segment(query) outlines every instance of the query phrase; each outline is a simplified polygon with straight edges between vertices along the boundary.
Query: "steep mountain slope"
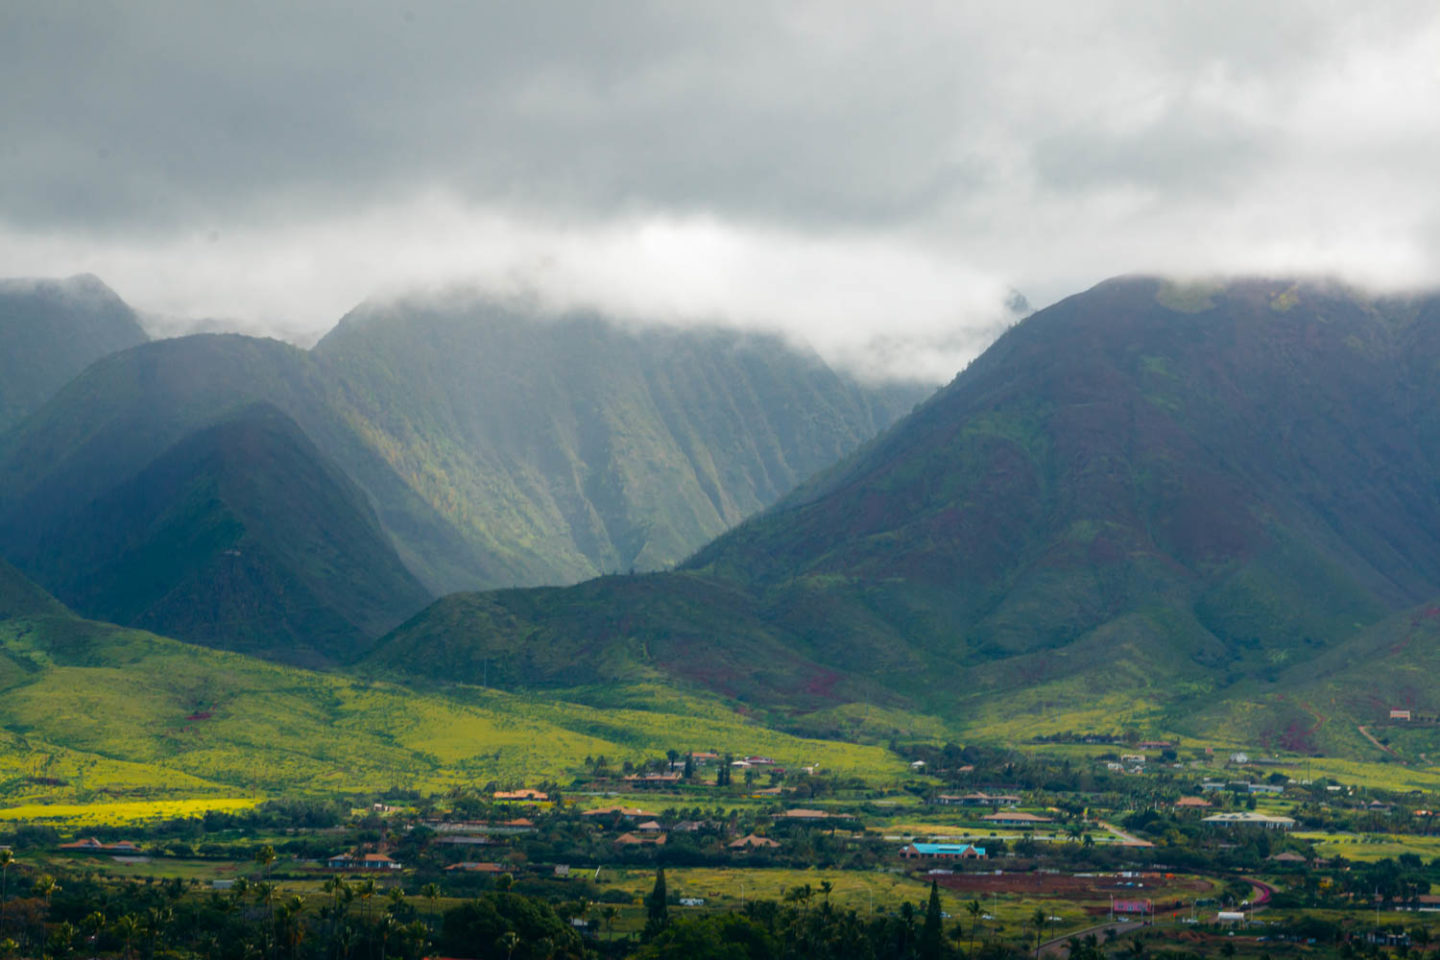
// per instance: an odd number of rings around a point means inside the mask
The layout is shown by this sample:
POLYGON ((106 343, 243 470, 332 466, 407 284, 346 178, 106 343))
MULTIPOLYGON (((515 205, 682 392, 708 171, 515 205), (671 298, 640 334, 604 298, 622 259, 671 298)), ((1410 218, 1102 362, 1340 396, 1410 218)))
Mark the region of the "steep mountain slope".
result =
POLYGON ((253 404, 269 403, 294 420, 320 451, 364 491, 389 538, 409 568, 427 583, 463 580, 476 563, 473 552, 334 411, 327 398, 329 387, 305 351, 276 341, 232 335, 205 335, 153 342, 100 360, 0 442, 0 551, 13 559, 36 555, 50 539, 48 532, 64 518, 137 474, 173 445, 253 404))
POLYGON ((0 280, 0 435, 41 405, 92 362, 111 353, 145 342, 147 337, 130 308, 96 277, 85 275, 62 280, 0 280))
POLYGON ((338 385, 346 418, 433 507, 500 568, 484 578, 493 584, 565 583, 600 573, 669 566, 873 436, 930 391, 916 385, 865 387, 772 338, 715 331, 624 329, 595 316, 539 317, 485 301, 410 301, 358 309, 316 346, 314 357, 338 385))
MULTIPOLYGON (((691 610, 690 634, 703 635, 708 616, 718 626, 707 642, 723 652, 736 632, 766 645, 749 651, 748 696, 794 710, 796 689, 820 690, 841 703, 862 683, 967 724, 993 719, 996 707, 1038 717, 1078 701, 1111 714, 1172 710, 1185 699, 1269 675, 1352 639, 1366 625, 1440 593, 1440 491, 1437 487, 1440 315, 1435 297, 1378 302, 1337 286, 1257 280, 1185 287, 1145 277, 1111 281, 1036 314, 1007 333, 951 385, 861 452, 697 554, 683 572, 648 588, 653 593, 695 594, 697 582, 725 600, 691 610)), ((636 663, 707 683, 706 678, 667 668, 633 638, 674 633, 618 584, 586 587, 585 617, 578 616, 573 591, 532 599, 497 594, 486 601, 507 611, 476 624, 455 615, 462 598, 447 598, 384 641, 373 657, 395 669, 423 670, 432 657, 453 667, 458 633, 485 655, 534 637, 557 637, 603 673, 636 663)))
POLYGON ((305 663, 344 662, 357 657, 374 638, 426 603, 430 597, 400 561, 359 490, 319 453, 294 422, 270 405, 258 404, 186 437, 130 478, 89 503, 48 518, 44 534, 14 556, 72 606, 96 617, 187 637, 190 641, 305 663))
POLYGON ((68 614, 63 605, 27 578, 9 563, 0 558, 0 620, 28 616, 61 615, 68 614))
POLYGON ((351 317, 311 354, 278 342, 231 335, 205 335, 162 341, 104 358, 0 442, 0 549, 13 549, 13 529, 39 531, 54 512, 95 498, 188 434, 247 404, 263 400, 282 410, 370 497, 383 526, 410 569, 434 592, 481 586, 570 581, 601 571, 670 564, 875 433, 927 391, 917 385, 865 388, 775 341, 709 332, 622 331, 594 318, 546 321, 508 314, 428 313, 417 306, 351 317))

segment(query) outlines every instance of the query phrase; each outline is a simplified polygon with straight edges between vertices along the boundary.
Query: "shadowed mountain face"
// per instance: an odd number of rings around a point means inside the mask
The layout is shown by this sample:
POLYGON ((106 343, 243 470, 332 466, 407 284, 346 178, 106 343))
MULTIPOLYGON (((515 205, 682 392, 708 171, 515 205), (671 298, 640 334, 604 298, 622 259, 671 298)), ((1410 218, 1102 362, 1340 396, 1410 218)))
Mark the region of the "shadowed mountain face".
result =
POLYGON ((291 420, 269 405, 257 405, 186 437, 132 477, 87 504, 52 517, 43 536, 16 557, 72 605, 99 619, 122 622, 204 643, 306 663, 344 661, 358 656, 368 642, 428 600, 428 595, 395 555, 361 492, 324 458, 291 420))
POLYGON ((145 342, 147 337, 130 308, 96 277, 85 275, 62 280, 0 280, 0 435, 36 409, 92 362, 107 355, 145 342))
MULTIPOLYGON (((1010 711, 1121 695, 1174 706, 1191 693, 1252 678, 1283 683, 1286 670, 1350 639, 1365 625, 1440 593, 1440 387, 1440 300, 1375 301, 1338 287, 1255 280, 1186 288, 1143 277, 1111 281, 1040 312, 1010 331, 947 388, 875 442, 702 551, 673 577, 647 577, 643 604, 623 577, 546 594, 446 599, 396 632, 375 653, 376 661, 414 670, 431 654, 454 668, 458 643, 505 655, 521 636, 552 638, 605 674, 655 669, 772 705, 805 711, 853 697, 865 686, 952 717, 984 713, 1002 694, 1010 711), (751 669, 706 675, 705 652, 740 644, 751 669), (682 628, 669 613, 683 596, 690 605, 682 628), (465 604, 485 612, 477 627, 460 614, 465 604)), ((529 654, 528 682, 545 682, 546 670, 529 654)))
POLYGON ((918 386, 865 387, 772 338, 714 331, 626 330, 589 315, 540 320, 485 303, 441 309, 410 302, 387 308, 361 308, 346 319, 314 349, 315 361, 337 385, 345 420, 384 454, 389 464, 487 560, 489 583, 514 585, 571 582, 603 572, 655 569, 678 563, 703 544, 868 440, 930 392, 918 386))
MULTIPOLYGON (((442 309, 413 304, 358 310, 313 351, 236 335, 206 335, 159 341, 102 358, 0 440, 0 552, 83 614, 161 629, 183 638, 283 657, 345 659, 435 593, 462 588, 569 582, 603 571, 668 566, 874 435, 928 391, 918 386, 864 387, 773 339, 707 331, 624 330, 592 317, 538 318, 468 302, 442 309), (286 557, 249 572, 227 600, 191 591, 194 572, 183 564, 148 563, 144 585, 125 579, 138 571, 124 558, 185 508, 164 498, 192 495, 194 484, 157 465, 197 436, 259 402, 267 405, 314 447, 305 456, 352 485, 345 495, 365 521, 345 520, 345 528, 369 525, 425 590, 401 583, 376 549, 361 551, 350 571, 320 564, 305 583, 304 602, 340 618, 306 624, 290 602, 296 559, 329 549, 318 528, 293 521, 307 496, 339 504, 339 494, 261 483, 253 493, 278 498, 276 505, 225 503, 247 532, 286 557), (362 581, 369 560, 379 563, 373 604, 328 577, 362 581), (267 588, 290 599, 272 609, 257 601, 267 588), (244 609, 202 609, 218 603, 254 604, 244 609), (274 620, 270 647, 262 636, 267 615, 274 620)), ((187 515, 166 537, 220 536, 220 519, 187 515)))

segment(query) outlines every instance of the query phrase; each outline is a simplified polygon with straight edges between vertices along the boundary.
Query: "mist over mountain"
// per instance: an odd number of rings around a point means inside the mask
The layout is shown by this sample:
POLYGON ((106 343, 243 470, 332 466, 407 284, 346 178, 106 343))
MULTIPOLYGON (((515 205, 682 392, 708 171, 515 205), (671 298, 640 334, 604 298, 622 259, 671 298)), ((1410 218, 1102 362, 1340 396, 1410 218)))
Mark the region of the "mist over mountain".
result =
POLYGON ((130 307, 94 276, 84 275, 61 280, 20 279, 0 280, 0 434, 31 413, 92 362, 111 353, 145 342, 148 338, 130 307))
POLYGON ((346 317, 313 351, 314 360, 337 387, 336 407, 410 485, 493 565, 488 581, 508 585, 574 582, 599 573, 662 568, 682 560, 695 549, 872 437, 931 391, 918 383, 866 386, 773 337, 725 331, 619 327, 599 316, 582 314, 538 318, 487 300, 444 305, 405 302, 361 308, 346 317))
POLYGON ((312 351, 240 335, 200 335, 143 344, 94 363, 0 440, 0 552, 84 614, 289 659, 345 660, 434 594, 473 588, 574 582, 606 571, 667 567, 867 440, 930 391, 920 384, 864 385, 776 339, 721 331, 622 328, 594 315, 539 316, 481 301, 407 302, 357 309, 312 351), (275 422, 242 437, 232 420, 260 402, 275 422), (258 561, 242 573, 226 560, 240 530, 258 561), (246 473, 242 452, 257 444, 264 478, 246 473), (303 559, 339 549, 353 567, 303 559), (340 485, 330 490, 314 478, 332 475, 340 485), (213 502, 197 491, 228 490, 213 502), (324 523, 295 522, 314 512, 324 523))
POLYGON ((528 684, 568 683, 585 663, 599 675, 626 676, 655 671, 792 713, 818 710, 868 694, 963 721, 998 708, 1040 713, 1050 704, 1146 701, 1168 710, 1201 691, 1286 681, 1288 669, 1355 640, 1367 626, 1440 594, 1440 416, 1440 298, 1375 298, 1338 285, 1258 279, 1186 286, 1140 276, 1110 281, 1039 312, 1011 330, 944 390, 865 448, 704 549, 673 576, 608 579, 568 590, 446 598, 381 643, 375 663, 461 680, 467 660, 492 657, 528 684))

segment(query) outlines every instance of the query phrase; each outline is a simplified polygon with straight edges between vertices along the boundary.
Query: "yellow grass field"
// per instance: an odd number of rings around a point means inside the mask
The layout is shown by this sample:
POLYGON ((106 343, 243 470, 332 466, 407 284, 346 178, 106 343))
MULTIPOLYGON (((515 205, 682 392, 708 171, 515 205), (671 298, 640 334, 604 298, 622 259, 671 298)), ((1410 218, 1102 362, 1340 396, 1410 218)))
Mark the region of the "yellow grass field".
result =
POLYGON ((250 809, 262 802, 262 798, 239 798, 231 797, 178 800, 130 801, 83 804, 66 803, 48 804, 29 803, 0 809, 0 821, 39 823, 83 829, 88 826, 119 825, 198 816, 212 810, 230 812, 250 809))

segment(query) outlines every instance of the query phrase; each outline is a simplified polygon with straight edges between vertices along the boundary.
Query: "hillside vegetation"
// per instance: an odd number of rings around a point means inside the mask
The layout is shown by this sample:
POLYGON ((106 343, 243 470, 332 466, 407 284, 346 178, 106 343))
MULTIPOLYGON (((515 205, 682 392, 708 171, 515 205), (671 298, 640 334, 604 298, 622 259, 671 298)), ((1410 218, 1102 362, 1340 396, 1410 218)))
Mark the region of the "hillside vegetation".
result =
POLYGON ((1367 628, 1440 594, 1440 492, 1435 488, 1440 426, 1440 300, 1377 300, 1331 285, 1254 280, 1185 288, 1151 278, 1125 278, 1068 299, 1019 323, 941 393, 861 451, 697 554, 680 573, 643 579, 612 578, 566 590, 447 598, 385 639, 373 657, 393 669, 465 678, 467 664, 489 657, 523 662, 529 683, 560 683, 581 664, 619 676, 643 668, 770 707, 807 729, 817 707, 869 699, 945 717, 961 729, 979 731, 1026 717, 1033 732, 1074 722, 1163 726, 1263 683, 1276 693, 1313 681, 1305 670, 1327 651, 1353 650, 1367 628))
POLYGON ((395 685, 277 665, 234 653, 205 649, 135 630, 77 618, 13 572, 0 568, 0 600, 9 609, 23 608, 13 598, 28 594, 27 614, 0 619, 0 795, 9 804, 32 801, 321 794, 382 790, 396 785, 436 792, 460 785, 535 782, 580 768, 584 757, 605 755, 615 761, 653 757, 669 749, 714 749, 766 753, 792 763, 811 762, 836 771, 894 772, 903 765, 880 748, 804 740, 767 730, 713 700, 636 688, 612 691, 626 706, 592 707, 555 697, 536 698, 488 689, 458 690, 453 696, 417 693, 395 685))

